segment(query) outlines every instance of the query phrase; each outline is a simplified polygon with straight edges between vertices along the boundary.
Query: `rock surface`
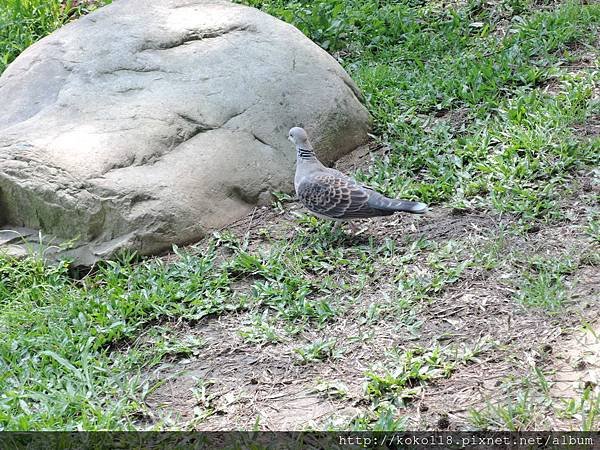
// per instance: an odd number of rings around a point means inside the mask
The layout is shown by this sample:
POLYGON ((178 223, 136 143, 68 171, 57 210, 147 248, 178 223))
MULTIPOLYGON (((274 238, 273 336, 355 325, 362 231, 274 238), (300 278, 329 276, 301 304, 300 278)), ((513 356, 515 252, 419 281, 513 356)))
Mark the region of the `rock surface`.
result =
POLYGON ((221 1, 181 0, 119 0, 66 26, 27 49, 0 77, 0 92, 3 108, 0 118, 0 225, 38 229, 74 244, 68 255, 81 264, 90 264, 126 247, 148 255, 201 238, 208 230, 223 226, 248 213, 255 205, 269 202, 272 191, 291 191, 295 156, 293 146, 286 140, 289 127, 303 125, 316 140, 318 157, 331 162, 365 141, 370 119, 355 85, 335 60, 293 27, 252 8, 221 1))

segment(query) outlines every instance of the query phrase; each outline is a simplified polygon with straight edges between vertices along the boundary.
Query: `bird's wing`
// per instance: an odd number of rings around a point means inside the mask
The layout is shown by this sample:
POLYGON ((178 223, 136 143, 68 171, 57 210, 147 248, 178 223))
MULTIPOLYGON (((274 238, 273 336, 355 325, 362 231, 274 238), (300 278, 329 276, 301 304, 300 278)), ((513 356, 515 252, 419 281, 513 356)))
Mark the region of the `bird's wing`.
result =
POLYGON ((360 187, 368 196, 368 206, 372 208, 374 211, 378 211, 378 215, 386 215, 383 211, 400 211, 409 212, 415 214, 424 214, 427 210, 427 205, 423 203, 389 198, 381 194, 369 186, 363 184, 359 184, 357 181, 334 169, 328 169, 328 172, 347 179, 360 187))
POLYGON ((309 177, 298 185, 297 192, 299 199, 310 211, 323 216, 340 219, 361 218, 392 214, 394 212, 382 211, 369 206, 369 193, 353 180, 336 172, 320 172, 309 177))
POLYGON ((378 192, 375 189, 362 183, 360 183, 353 178, 336 169, 332 168, 328 168, 326 169, 328 173, 333 174, 342 178, 345 178, 360 186, 362 188, 368 193, 374 192, 378 192))

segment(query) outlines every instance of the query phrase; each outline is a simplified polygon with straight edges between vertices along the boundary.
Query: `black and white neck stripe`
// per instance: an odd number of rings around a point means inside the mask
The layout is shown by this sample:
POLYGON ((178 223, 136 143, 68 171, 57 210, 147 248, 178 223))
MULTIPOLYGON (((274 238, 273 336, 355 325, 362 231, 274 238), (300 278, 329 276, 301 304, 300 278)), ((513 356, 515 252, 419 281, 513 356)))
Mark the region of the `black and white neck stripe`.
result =
POLYGON ((307 149, 299 147, 297 147, 297 156, 302 159, 309 159, 314 157, 315 155, 313 150, 311 149, 307 149))

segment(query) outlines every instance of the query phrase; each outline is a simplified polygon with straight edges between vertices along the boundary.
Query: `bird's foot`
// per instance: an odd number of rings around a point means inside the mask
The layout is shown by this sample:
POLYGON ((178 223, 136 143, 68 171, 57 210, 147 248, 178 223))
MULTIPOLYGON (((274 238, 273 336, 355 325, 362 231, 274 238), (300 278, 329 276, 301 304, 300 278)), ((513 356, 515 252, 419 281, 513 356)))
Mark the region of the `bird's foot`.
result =
MULTIPOLYGON (((354 235, 359 235, 366 231, 367 228, 360 228, 353 222, 348 220, 349 234, 354 235)), ((341 231, 342 231, 342 222, 340 221, 335 221, 333 226, 331 230, 332 233, 337 233, 341 231)))
POLYGON ((354 236, 358 236, 362 234, 368 230, 368 226, 365 225, 361 226, 350 223, 350 226, 352 233, 354 236))

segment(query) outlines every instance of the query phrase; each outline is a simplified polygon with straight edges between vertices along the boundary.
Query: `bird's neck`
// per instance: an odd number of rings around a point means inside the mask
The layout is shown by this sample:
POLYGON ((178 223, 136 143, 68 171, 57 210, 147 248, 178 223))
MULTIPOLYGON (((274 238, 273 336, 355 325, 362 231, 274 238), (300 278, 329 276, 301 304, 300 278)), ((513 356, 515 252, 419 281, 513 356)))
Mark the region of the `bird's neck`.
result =
POLYGON ((297 153, 297 157, 298 161, 303 160, 307 160, 316 159, 316 156, 313 149, 309 146, 304 146, 302 147, 298 146, 296 147, 297 153))
POLYGON ((322 163, 318 160, 312 149, 302 149, 298 148, 297 155, 296 165, 298 170, 300 169, 304 171, 318 170, 324 167, 322 163))

